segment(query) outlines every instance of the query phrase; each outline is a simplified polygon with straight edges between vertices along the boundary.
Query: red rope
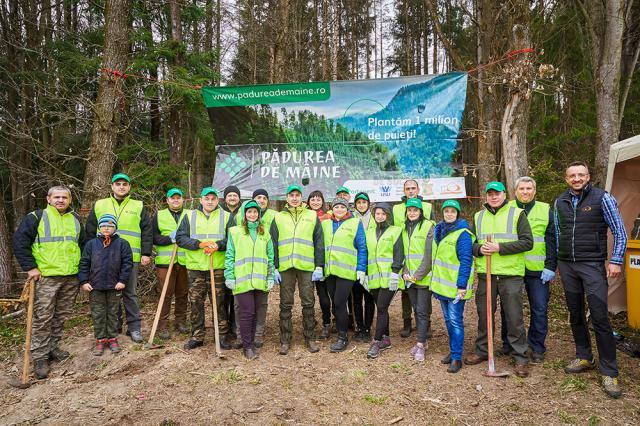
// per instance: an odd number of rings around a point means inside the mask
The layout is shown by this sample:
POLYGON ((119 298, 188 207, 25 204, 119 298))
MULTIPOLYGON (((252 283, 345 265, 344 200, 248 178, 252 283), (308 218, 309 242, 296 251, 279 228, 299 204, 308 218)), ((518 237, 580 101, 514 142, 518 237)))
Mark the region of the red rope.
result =
POLYGON ((533 53, 536 51, 532 47, 526 48, 511 51, 506 53, 504 57, 488 63, 486 64, 480 65, 467 71, 470 74, 482 69, 489 67, 508 60, 513 60, 517 56, 523 54, 529 53, 533 53))

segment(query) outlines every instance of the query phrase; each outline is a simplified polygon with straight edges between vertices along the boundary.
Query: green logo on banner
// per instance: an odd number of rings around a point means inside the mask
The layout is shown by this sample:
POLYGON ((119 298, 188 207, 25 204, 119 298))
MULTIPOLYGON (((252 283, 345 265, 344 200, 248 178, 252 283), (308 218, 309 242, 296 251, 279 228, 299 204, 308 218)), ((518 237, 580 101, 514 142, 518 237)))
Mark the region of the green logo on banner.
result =
POLYGON ((330 82, 313 82, 311 83, 297 83, 273 85, 236 86, 222 87, 206 87, 202 89, 202 95, 207 108, 230 106, 243 106, 250 105, 324 101, 330 98, 330 82))
POLYGON ((243 168, 247 167, 247 163, 244 158, 239 156, 233 151, 229 156, 228 155, 220 165, 221 168, 231 177, 233 177, 239 173, 243 168))

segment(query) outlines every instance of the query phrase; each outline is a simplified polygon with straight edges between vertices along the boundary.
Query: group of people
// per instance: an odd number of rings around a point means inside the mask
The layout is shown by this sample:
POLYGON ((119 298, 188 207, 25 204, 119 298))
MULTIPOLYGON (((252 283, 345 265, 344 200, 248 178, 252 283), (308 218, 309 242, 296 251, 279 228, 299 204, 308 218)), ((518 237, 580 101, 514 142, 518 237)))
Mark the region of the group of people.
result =
POLYGON ((71 207, 71 192, 63 185, 49 189, 46 208, 26 215, 14 235, 14 252, 21 266, 37 283, 31 353, 37 378, 48 377, 49 361, 62 360, 70 355, 59 347, 64 321, 70 314, 79 288, 88 292, 96 340, 94 355, 120 351, 117 335, 123 331, 122 304, 125 312, 128 336, 135 342, 142 342, 140 312, 136 291, 139 265, 150 265, 154 251, 159 292, 167 282, 166 297, 159 317, 159 338, 171 339, 170 310, 174 298, 174 331, 191 334, 184 346, 188 351, 205 344, 205 299, 211 296, 213 275, 221 347, 241 349, 247 359, 254 359, 263 345, 269 293, 277 284, 279 291, 279 355, 289 354, 293 331, 292 311, 296 284, 302 308, 303 336, 308 352, 320 351, 316 338, 328 339, 336 335, 328 350, 342 353, 349 345, 350 315, 355 321, 352 339, 369 342, 368 358, 376 358, 391 346, 388 309, 396 293, 401 292, 404 327, 400 336, 409 337, 413 331, 412 313, 415 317, 415 344, 409 352, 414 361, 424 361, 431 332, 432 300, 440 302, 449 338, 449 354, 441 360, 451 374, 460 370, 463 364, 465 303, 475 294, 478 322, 474 351, 464 359, 466 365, 480 364, 488 359, 487 315, 494 315, 500 297, 503 345, 499 352, 513 357, 515 375, 528 377, 530 364, 545 360, 549 287, 558 268, 562 278, 577 355, 564 371, 575 374, 595 367, 585 315, 585 294, 591 313, 605 392, 613 397, 620 397, 614 338, 607 314, 607 277, 620 275, 627 237, 613 196, 590 185, 588 165, 577 161, 566 168, 567 190, 551 205, 536 200, 536 182, 524 176, 515 183, 516 200, 508 201, 505 185, 496 181, 485 186, 486 204, 467 224, 458 200, 444 200, 441 209, 442 219, 436 223, 433 205, 420 197, 417 180, 406 180, 403 200, 393 207, 385 202, 372 204, 367 193, 351 194, 346 187, 339 187, 329 207, 320 191, 312 191, 304 203, 302 187, 294 184, 286 189, 286 204, 279 213, 269 207, 269 193, 259 188, 242 204, 239 188, 228 186, 222 195, 213 187, 202 188, 198 207, 186 210, 182 190, 173 187, 166 194, 167 207, 151 217, 141 202, 130 197, 130 178, 122 172, 113 176, 110 197, 96 201, 84 225, 71 207), (315 300, 317 294, 322 314, 321 332, 316 336, 315 300), (526 291, 531 310, 527 331, 523 313, 523 295, 526 291), (612 231, 615 245, 607 266, 607 228, 612 231), (487 274, 493 282, 491 295, 487 295, 487 274), (487 297, 491 297, 492 312, 487 312, 487 297))

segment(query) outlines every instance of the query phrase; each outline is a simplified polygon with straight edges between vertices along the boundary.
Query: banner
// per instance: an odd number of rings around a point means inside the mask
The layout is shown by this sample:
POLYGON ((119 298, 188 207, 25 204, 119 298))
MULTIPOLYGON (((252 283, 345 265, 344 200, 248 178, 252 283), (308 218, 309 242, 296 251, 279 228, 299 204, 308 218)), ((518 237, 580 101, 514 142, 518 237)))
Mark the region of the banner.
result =
POLYGON ((464 178, 449 179, 457 175, 454 161, 466 96, 467 73, 449 73, 440 75, 365 80, 229 87, 204 87, 202 93, 216 138, 216 166, 213 185, 220 189, 230 185, 238 186, 246 198, 257 188, 265 188, 273 199, 283 199, 287 186, 295 183, 305 187, 305 195, 318 188, 330 200, 339 186, 345 185, 355 194, 355 188, 364 188, 380 200, 397 201, 402 194, 402 182, 408 178, 422 179, 426 198, 432 199, 464 197, 464 178), (462 192, 447 189, 448 185, 460 187, 462 192))

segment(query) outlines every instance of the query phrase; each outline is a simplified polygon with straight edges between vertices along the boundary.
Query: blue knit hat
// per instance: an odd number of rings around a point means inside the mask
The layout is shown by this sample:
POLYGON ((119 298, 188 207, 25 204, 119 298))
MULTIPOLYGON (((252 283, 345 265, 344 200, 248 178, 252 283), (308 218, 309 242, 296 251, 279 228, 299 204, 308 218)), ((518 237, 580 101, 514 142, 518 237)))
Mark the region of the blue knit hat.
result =
POLYGON ((98 223, 98 231, 101 226, 106 225, 112 225, 117 231, 117 220, 115 216, 111 214, 104 214, 99 218, 98 223))

